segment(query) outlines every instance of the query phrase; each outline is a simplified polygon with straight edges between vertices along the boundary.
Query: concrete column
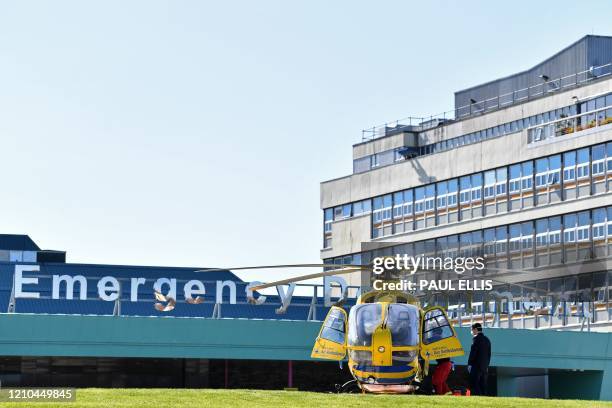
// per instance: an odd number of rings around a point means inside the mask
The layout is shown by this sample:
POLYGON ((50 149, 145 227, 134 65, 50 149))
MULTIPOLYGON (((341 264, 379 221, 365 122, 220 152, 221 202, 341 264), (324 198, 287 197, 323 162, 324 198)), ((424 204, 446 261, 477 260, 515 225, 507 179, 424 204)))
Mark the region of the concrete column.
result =
POLYGON ((612 401, 612 363, 608 363, 603 373, 602 379, 599 400, 612 401))
POLYGON ((288 362, 288 378, 287 387, 289 388, 293 388, 293 362, 294 361, 290 360, 288 362))
POLYGON ((229 361, 226 359, 224 363, 224 388, 229 388, 229 361))

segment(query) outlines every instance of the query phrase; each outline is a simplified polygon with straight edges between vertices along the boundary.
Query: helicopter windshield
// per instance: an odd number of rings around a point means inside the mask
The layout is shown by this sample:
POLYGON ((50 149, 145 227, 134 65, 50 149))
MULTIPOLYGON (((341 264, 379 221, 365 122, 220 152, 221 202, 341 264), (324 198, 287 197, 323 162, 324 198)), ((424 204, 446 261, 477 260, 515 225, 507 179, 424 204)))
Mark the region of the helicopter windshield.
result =
POLYGON ((387 313, 387 326, 391 333, 393 346, 416 346, 419 340, 418 327, 419 324, 418 311, 417 307, 413 305, 403 304, 390 304, 387 313))
MULTIPOLYGON (((417 307, 409 304, 390 304, 387 309, 386 324, 391 334, 392 346, 417 346, 419 342, 419 313, 417 307)), ((349 319, 348 344, 352 346, 371 346, 374 330, 381 324, 382 304, 376 303, 374 304, 364 304, 355 306, 350 310, 349 319)), ((393 365, 407 365, 416 358, 417 351, 412 350, 393 351, 392 356, 393 365)), ((372 352, 365 350, 349 350, 349 355, 352 360, 362 364, 372 364, 372 352)))
POLYGON ((372 335, 377 326, 381 323, 382 305, 373 303, 374 304, 363 304, 355 306, 350 310, 349 317, 349 331, 348 344, 354 346, 371 346, 372 339, 372 335))

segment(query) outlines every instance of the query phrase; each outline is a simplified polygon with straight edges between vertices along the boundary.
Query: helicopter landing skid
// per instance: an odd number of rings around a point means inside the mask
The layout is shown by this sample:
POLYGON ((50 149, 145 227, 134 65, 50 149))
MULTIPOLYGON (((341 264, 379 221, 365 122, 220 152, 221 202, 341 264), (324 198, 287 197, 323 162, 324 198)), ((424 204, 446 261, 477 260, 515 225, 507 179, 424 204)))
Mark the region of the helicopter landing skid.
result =
POLYGON ((396 384, 392 385, 372 384, 361 384, 362 387, 366 392, 376 394, 403 394, 415 392, 419 387, 411 384, 396 384))
POLYGON ((336 387, 337 393, 362 393, 362 391, 357 382, 358 381, 354 379, 342 384, 336 384, 336 387))

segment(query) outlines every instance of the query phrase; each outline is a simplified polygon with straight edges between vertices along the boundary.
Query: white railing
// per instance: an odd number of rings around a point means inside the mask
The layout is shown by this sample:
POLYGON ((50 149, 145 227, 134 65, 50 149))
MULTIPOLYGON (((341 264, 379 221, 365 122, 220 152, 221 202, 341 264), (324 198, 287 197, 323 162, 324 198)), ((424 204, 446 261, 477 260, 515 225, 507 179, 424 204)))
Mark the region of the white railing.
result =
POLYGON ((535 143, 554 138, 573 134, 584 130, 612 124, 612 107, 606 107, 562 118, 542 124, 536 125, 528 128, 528 144, 535 143))
POLYGON ((414 127, 414 131, 422 131, 434 126, 440 121, 460 119, 476 114, 480 114, 546 95, 573 87, 583 85, 591 81, 612 75, 612 62, 607 64, 590 68, 590 69, 554 79, 542 77, 543 83, 516 90, 487 99, 477 101, 473 100, 467 105, 433 115, 427 115, 420 117, 412 116, 400 119, 362 130, 362 141, 370 140, 387 135, 391 132, 406 127, 414 127))

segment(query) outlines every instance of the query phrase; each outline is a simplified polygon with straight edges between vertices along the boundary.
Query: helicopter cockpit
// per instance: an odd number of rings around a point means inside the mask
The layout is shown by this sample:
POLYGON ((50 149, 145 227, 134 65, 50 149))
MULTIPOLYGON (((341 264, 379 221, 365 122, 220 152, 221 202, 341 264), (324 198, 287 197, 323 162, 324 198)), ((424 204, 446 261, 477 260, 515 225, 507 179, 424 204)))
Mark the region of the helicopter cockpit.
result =
MULTIPOLYGON (((360 364, 372 364, 372 355, 370 350, 351 350, 351 347, 358 347, 371 346, 374 332, 382 323, 383 307, 387 308, 385 314, 385 324, 391 335, 391 346, 396 347, 417 346, 419 341, 419 312, 416 306, 408 304, 390 303, 392 304, 371 303, 358 305, 352 308, 349 315, 348 336, 349 355, 351 359, 360 364)), ((392 365, 404 365, 414 360, 417 354, 416 350, 392 351, 392 365)))

